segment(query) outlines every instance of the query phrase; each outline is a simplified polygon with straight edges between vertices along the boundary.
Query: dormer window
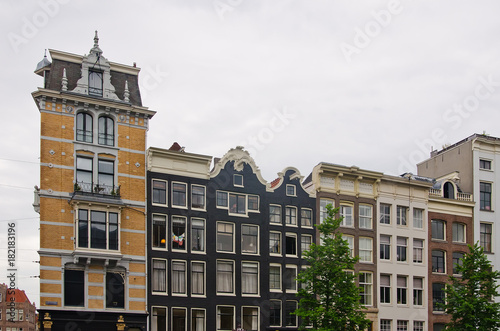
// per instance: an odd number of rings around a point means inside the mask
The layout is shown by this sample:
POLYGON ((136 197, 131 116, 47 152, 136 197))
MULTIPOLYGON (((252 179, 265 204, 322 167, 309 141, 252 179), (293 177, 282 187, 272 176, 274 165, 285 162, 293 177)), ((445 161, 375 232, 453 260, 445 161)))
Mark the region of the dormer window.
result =
POLYGON ((238 174, 234 174, 233 177, 233 182, 234 186, 239 187, 243 187, 243 176, 238 174))
POLYGON ((102 97, 103 95, 103 73, 98 71, 89 70, 89 95, 102 97))
POLYGON ((454 187, 452 183, 450 182, 446 182, 444 185, 444 198, 453 199, 455 198, 454 187))

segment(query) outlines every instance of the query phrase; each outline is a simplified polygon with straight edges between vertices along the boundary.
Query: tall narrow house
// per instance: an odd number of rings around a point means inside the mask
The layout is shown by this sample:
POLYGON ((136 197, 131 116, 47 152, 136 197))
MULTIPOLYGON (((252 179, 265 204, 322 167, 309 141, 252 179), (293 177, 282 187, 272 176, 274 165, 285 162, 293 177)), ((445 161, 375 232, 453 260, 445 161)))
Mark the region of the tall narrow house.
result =
POLYGON ((89 55, 82 56, 50 49, 51 63, 46 57, 38 64, 35 73, 43 77, 43 87, 32 93, 40 114, 41 124, 40 147, 40 185, 38 193, 40 204, 40 330, 147 330, 146 283, 146 216, 145 167, 146 136, 149 120, 155 113, 142 105, 138 81, 139 68, 108 61, 99 46, 97 32, 89 55))

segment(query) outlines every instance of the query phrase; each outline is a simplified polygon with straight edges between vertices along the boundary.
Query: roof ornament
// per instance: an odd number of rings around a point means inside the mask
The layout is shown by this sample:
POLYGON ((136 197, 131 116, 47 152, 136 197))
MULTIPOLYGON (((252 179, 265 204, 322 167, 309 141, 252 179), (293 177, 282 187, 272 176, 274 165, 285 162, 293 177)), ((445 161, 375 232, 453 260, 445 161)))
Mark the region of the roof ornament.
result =
POLYGON ((128 87, 128 80, 126 80, 125 83, 124 96, 124 100, 125 102, 129 102, 130 101, 129 99, 130 93, 128 87))
POLYGON ((62 91, 67 91, 68 80, 66 74, 66 68, 63 68, 62 86, 62 91))
POLYGON ((90 51, 90 53, 95 53, 100 56, 100 54, 102 54, 103 53, 99 46, 99 43, 98 32, 96 29, 94 39, 94 43, 93 47, 90 51))
MULTIPOLYGON (((47 55, 47 49, 45 49, 44 57, 43 58, 37 65, 35 71, 36 72, 41 69, 51 65, 51 62, 48 60, 47 55)), ((41 74, 42 76, 44 75, 42 74, 41 74)))

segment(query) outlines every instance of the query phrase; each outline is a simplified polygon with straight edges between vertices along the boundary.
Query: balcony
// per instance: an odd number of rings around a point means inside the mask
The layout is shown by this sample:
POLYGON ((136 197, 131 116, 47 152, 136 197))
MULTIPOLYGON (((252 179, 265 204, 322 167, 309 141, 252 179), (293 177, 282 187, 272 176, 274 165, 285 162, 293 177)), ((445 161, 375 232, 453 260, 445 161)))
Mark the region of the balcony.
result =
MULTIPOLYGON (((472 202, 473 200, 473 195, 468 193, 464 193, 458 192, 457 191, 455 199, 461 201, 465 201, 472 202)), ((443 192, 443 190, 441 189, 430 188, 429 195, 433 197, 444 197, 443 192)))
POLYGON ((74 193, 77 194, 108 197, 109 198, 120 198, 120 186, 109 185, 92 183, 78 182, 74 184, 74 193))

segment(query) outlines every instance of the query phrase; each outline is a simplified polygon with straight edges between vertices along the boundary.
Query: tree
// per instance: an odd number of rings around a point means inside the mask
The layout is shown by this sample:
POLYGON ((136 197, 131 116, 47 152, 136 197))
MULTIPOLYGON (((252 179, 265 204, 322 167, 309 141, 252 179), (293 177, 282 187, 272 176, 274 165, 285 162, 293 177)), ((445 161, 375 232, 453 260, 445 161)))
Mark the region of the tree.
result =
POLYGON ((297 279, 301 286, 297 294, 300 299, 299 307, 294 313, 302 318, 301 330, 305 329, 307 325, 312 325, 313 329, 322 331, 331 330, 362 330, 368 327, 370 322, 363 311, 360 301, 360 290, 355 283, 356 275, 348 270, 354 270, 354 266, 358 259, 357 257, 352 257, 347 241, 343 240, 342 235, 338 230, 343 217, 333 218, 338 212, 338 208, 334 209, 331 205, 326 205, 328 216, 324 220, 322 224, 316 225, 320 233, 321 244, 311 244, 310 249, 304 253, 304 259, 310 264, 300 272, 297 279))
POLYGON ((500 272, 492 270, 492 265, 485 255, 482 247, 477 243, 473 246, 469 245, 469 252, 461 259, 462 263, 457 265, 456 268, 461 277, 456 277, 450 276, 450 284, 446 284, 446 303, 442 305, 446 309, 446 313, 452 316, 451 322, 447 324, 446 329, 451 331, 486 330, 497 330, 500 326, 500 304, 493 301, 495 297, 499 295, 496 280, 500 278, 500 272))

